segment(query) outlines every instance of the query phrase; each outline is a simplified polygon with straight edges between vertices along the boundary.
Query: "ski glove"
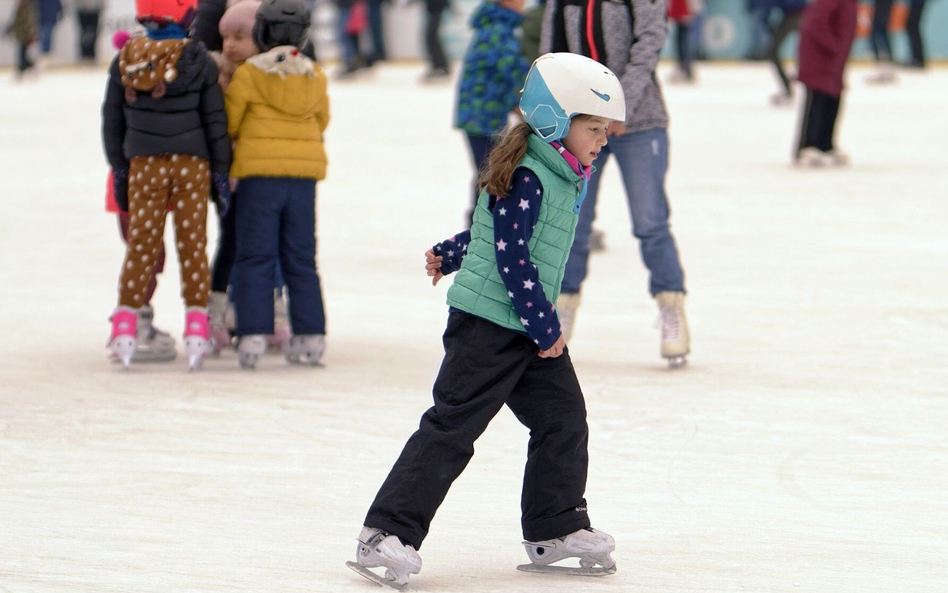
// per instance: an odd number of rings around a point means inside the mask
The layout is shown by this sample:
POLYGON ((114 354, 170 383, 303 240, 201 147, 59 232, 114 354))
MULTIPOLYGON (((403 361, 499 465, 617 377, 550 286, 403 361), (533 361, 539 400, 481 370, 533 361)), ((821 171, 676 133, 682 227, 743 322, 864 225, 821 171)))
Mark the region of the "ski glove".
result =
POLYGON ((128 196, 128 182, 129 168, 122 168, 120 169, 114 169, 112 176, 114 199, 120 211, 127 213, 129 209, 128 196))
POLYGON ((220 218, 226 217, 230 210, 231 202, 231 194, 228 175, 220 173, 213 173, 212 178, 212 198, 217 206, 220 218))

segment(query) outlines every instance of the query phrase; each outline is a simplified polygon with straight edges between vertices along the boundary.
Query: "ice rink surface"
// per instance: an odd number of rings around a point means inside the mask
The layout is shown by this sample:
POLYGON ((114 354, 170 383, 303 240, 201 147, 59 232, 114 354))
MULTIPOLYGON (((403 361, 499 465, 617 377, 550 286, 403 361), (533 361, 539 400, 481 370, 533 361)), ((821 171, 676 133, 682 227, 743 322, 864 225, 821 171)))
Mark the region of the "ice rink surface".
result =
MULTIPOLYGON (((946 170, 948 69, 904 76, 896 87, 868 86, 868 68, 852 67, 837 140, 855 163, 845 170, 796 170, 788 164, 799 111, 767 104, 776 82, 765 65, 704 66, 697 86, 664 86, 671 116, 671 165, 667 186, 687 281, 693 354, 686 369, 670 372, 658 357, 657 315, 630 226, 615 163, 606 168, 596 225, 605 232, 607 251, 594 255, 570 351, 587 398, 591 458, 587 495, 593 524, 616 537, 618 574, 600 579, 539 576, 513 570, 525 560, 519 525, 519 492, 528 434, 508 411, 501 412, 477 445, 477 454, 442 506, 421 552, 425 565, 410 587, 418 592, 655 592, 943 593, 948 590, 948 177, 946 170)), ((4 195, 0 232, 0 589, 3 593, 370 592, 376 587, 345 568, 367 507, 430 399, 430 388, 440 364, 446 282, 433 289, 423 271, 423 253, 431 244, 461 230, 471 174, 465 141, 451 126, 454 88, 416 85, 420 67, 402 65, 349 84, 331 80, 332 120, 327 136, 329 178, 318 186, 319 262, 329 321, 326 368, 292 367, 272 354, 253 372, 239 370, 233 351, 188 375, 186 361, 134 366, 127 375, 106 360, 105 345, 123 251, 114 217, 102 211, 106 168, 98 132, 105 70, 51 72, 33 84, 0 83, 0 157, 4 195)), ((183 322, 175 257, 170 257, 154 301, 159 325, 180 338, 183 322)))

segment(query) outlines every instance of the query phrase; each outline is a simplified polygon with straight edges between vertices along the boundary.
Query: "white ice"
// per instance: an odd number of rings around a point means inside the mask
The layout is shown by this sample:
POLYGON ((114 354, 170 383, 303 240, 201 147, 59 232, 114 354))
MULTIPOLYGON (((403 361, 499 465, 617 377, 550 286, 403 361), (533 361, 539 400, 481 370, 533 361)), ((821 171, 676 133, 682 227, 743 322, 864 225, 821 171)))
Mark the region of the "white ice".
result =
MULTIPOLYGON (((618 574, 600 579, 560 579, 514 571, 527 558, 520 544, 519 495, 527 434, 508 411, 502 412, 477 444, 477 453, 442 505, 421 551, 425 565, 410 586, 415 591, 531 593, 537 591, 943 593, 948 590, 948 180, 946 165, 948 69, 905 75, 896 87, 872 87, 863 82, 870 70, 854 66, 837 139, 855 165, 840 171, 797 170, 788 165, 799 111, 772 108, 766 99, 777 83, 764 65, 704 66, 697 86, 665 86, 671 116, 672 162, 667 185, 687 280, 693 351, 688 367, 671 373, 659 358, 656 314, 613 162, 607 168, 597 224, 606 234, 607 251, 594 255, 571 351, 588 403, 591 460, 587 493, 593 524, 616 537, 618 574)), ((4 198, 0 238, 0 592, 370 592, 375 586, 346 569, 366 509, 425 407, 440 362, 446 282, 433 289, 423 271, 423 253, 431 244, 461 230, 471 174, 465 142, 451 126, 453 87, 417 85, 421 67, 397 64, 352 84, 331 81, 330 174, 318 187, 319 259, 330 325, 325 368, 291 367, 274 354, 252 372, 240 370, 232 351, 188 375, 183 355, 171 364, 134 365, 128 374, 106 360, 105 346, 122 252, 115 219, 102 210, 106 169, 99 136, 99 108, 105 80, 102 70, 50 72, 36 83, 0 82, 0 157, 4 198)), ((155 299, 158 323, 179 337, 183 326, 176 264, 171 256, 155 299)))

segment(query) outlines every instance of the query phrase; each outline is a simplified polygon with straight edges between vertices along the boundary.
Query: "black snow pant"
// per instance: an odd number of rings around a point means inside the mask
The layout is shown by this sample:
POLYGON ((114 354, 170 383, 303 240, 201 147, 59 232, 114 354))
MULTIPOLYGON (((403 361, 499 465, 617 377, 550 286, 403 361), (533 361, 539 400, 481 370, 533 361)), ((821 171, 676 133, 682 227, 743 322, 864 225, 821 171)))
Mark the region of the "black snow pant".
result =
POLYGON ((474 443, 505 403, 530 432, 521 502, 523 537, 530 542, 561 537, 590 525, 584 497, 588 463, 588 433, 584 399, 567 351, 557 358, 540 358, 535 343, 527 337, 467 313, 451 312, 443 338, 445 356, 433 389, 434 406, 423 414, 418 430, 411 436, 371 506, 363 524, 387 531, 419 549, 429 530, 429 525, 454 480, 460 475, 474 454, 474 443))
POLYGON ((837 97, 807 87, 807 94, 802 119, 800 137, 796 152, 797 156, 802 149, 809 147, 814 147, 824 152, 834 150, 833 138, 840 105, 841 96, 837 97))
POLYGON ((798 30, 800 22, 802 18, 803 10, 785 12, 774 32, 771 44, 767 51, 767 56, 769 60, 773 65, 782 86, 785 95, 789 98, 792 94, 792 89, 789 78, 783 68, 780 55, 780 49, 784 42, 791 33, 798 30))

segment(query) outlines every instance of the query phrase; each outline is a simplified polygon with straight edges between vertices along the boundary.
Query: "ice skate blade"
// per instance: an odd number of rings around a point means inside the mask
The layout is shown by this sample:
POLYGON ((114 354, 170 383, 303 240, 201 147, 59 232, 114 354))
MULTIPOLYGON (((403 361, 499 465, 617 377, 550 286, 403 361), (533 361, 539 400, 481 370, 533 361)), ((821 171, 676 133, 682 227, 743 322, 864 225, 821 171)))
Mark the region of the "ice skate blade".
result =
POLYGON ((616 564, 609 568, 601 567, 592 567, 588 568, 534 564, 530 563, 516 566, 517 570, 525 572, 547 574, 557 574, 571 576, 588 576, 597 577, 616 573, 616 564))
POLYGON ((680 356, 676 357, 670 357, 666 358, 668 365, 669 369, 673 370, 681 368, 685 366, 688 362, 686 356, 680 356))
POLYGON ((388 587, 397 590, 402 591, 407 588, 407 583, 403 585, 399 584, 396 582, 385 578, 373 572, 356 562, 350 561, 346 561, 346 566, 367 579, 383 587, 388 587))

